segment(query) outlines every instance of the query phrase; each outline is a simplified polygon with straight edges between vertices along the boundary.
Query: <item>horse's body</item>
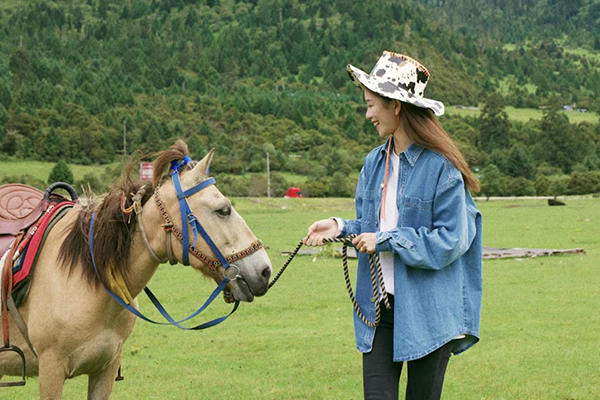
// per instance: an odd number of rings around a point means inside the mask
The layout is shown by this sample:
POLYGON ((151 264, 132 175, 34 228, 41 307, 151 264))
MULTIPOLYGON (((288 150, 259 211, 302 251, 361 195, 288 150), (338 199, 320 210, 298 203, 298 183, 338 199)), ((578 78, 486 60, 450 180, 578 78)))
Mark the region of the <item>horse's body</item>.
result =
MULTIPOLYGON (((91 268, 81 250, 77 253, 76 244, 87 243, 87 237, 82 240, 85 224, 89 224, 91 212, 96 211, 98 222, 94 232, 94 241, 98 237, 99 249, 94 253, 101 277, 109 273, 101 265, 119 270, 133 299, 140 293, 156 271, 158 264, 154 257, 165 258, 168 252, 163 216, 151 195, 144 196, 143 207, 137 221, 129 222, 131 236, 102 241, 102 230, 114 223, 114 217, 101 215, 108 212, 109 195, 100 204, 87 206, 77 205, 53 227, 40 253, 28 296, 19 310, 29 330, 29 337, 39 357, 35 357, 22 338, 11 317, 9 321, 12 342, 25 352, 27 363, 27 376, 39 375, 40 397, 44 399, 60 399, 65 379, 84 374, 89 375, 88 399, 109 399, 120 363, 124 343, 132 332, 136 317, 111 298, 91 268), (115 267, 113 262, 102 263, 103 253, 112 246, 115 258, 125 248, 127 264, 115 267), (141 229, 146 231, 148 246, 144 244, 141 229)), ((223 255, 228 256, 248 247, 256 239, 241 217, 231 208, 231 204, 213 185, 188 198, 189 205, 223 255)), ((263 248, 235 262, 240 278, 230 282, 227 287, 236 300, 252 301, 254 296, 266 293, 271 267, 263 248)), ((174 226, 182 227, 175 190, 170 178, 164 178, 158 190, 174 226)), ((184 190, 205 179, 212 153, 191 169, 181 174, 181 182, 184 190)), ((0 354, 0 375, 21 375, 20 361, 16 353, 4 352, 0 354)), ((207 264, 192 256, 190 260, 191 266, 220 282, 207 264)), ((172 254, 181 262, 183 252, 182 242, 172 240, 172 254)), ((184 143, 181 153, 164 155, 162 163, 182 158, 188 150, 184 143)), ((214 255, 199 237, 196 247, 207 256, 214 255)), ((155 162, 154 187, 158 184, 161 164, 155 162)), ((216 270, 222 278, 222 267, 216 270)), ((190 244, 194 240, 190 232, 190 244)))

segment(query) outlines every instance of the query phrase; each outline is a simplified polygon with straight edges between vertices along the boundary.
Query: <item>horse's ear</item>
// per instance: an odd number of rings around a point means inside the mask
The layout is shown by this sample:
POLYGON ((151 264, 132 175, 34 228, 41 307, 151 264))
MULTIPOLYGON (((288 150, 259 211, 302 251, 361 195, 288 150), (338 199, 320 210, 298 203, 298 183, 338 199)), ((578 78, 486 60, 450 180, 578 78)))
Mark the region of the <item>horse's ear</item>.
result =
POLYGON ((189 174, 194 177, 194 180, 199 181, 203 180, 209 176, 209 166, 212 160, 215 149, 213 147, 206 155, 202 160, 197 163, 197 164, 189 174))

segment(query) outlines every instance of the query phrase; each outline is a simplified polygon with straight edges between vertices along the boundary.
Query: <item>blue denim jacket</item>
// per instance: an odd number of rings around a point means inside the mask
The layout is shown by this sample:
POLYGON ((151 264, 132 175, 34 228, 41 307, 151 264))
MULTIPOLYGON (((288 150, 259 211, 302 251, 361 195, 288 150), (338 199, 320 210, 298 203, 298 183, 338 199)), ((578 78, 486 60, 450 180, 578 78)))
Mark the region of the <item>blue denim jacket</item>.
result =
MULTIPOLYGON (((408 361, 421 358, 461 335, 466 337, 454 341, 454 354, 460 353, 478 342, 482 292, 482 226, 481 215, 464 183, 461 173, 443 155, 413 144, 400 155, 397 200, 399 215, 397 229, 380 233, 378 229, 387 142, 369 153, 365 159, 356 190, 356 220, 345 220, 341 236, 376 231, 376 252, 389 251, 394 254, 395 305, 394 310, 394 361, 408 361)), ((372 322, 376 319, 367 254, 361 253, 359 257, 356 288, 356 299, 364 315, 372 322)), ((357 349, 361 352, 370 352, 376 328, 367 327, 355 313, 354 320, 357 349)))

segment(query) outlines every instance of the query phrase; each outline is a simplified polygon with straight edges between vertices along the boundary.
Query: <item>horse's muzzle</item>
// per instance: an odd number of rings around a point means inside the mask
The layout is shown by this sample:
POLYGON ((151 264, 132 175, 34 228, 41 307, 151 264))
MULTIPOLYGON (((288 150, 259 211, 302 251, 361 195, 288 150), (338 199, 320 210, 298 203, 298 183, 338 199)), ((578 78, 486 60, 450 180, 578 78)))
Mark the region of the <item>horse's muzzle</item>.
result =
POLYGON ((271 267, 267 264, 254 273, 248 274, 243 271, 235 276, 231 276, 232 281, 229 285, 234 298, 239 301, 252 302, 255 297, 263 296, 268 290, 268 286, 271 274, 271 267))

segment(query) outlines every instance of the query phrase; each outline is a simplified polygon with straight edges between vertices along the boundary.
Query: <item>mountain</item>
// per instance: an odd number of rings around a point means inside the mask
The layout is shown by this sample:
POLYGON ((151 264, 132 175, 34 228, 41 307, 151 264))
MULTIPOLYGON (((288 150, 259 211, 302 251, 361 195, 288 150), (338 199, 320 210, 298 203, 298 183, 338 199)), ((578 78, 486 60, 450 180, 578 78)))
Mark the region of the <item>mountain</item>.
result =
MULTIPOLYGON (((600 167, 599 126, 566 124, 578 143, 558 163, 538 148, 543 125, 540 121, 523 124, 508 122, 499 142, 484 127, 496 127, 493 117, 503 119, 502 108, 506 105, 528 108, 550 107, 554 110, 565 105, 599 112, 600 74, 600 2, 593 0, 505 0, 379 0, 365 3, 348 0, 60 0, 6 1, 0 7, 0 156, 85 164, 114 162, 123 151, 164 149, 177 137, 185 138, 197 158, 210 148, 218 148, 213 170, 237 175, 264 171, 266 151, 270 153, 270 170, 308 176, 313 195, 350 195, 354 185, 347 175, 360 168, 365 153, 380 142, 364 116, 360 91, 351 84, 344 69, 347 63, 369 70, 384 49, 409 54, 427 66, 433 75, 425 96, 443 101, 448 106, 481 106, 488 112, 480 118, 445 116, 440 120, 461 145, 473 168, 498 167, 500 175, 511 181, 520 177, 531 183, 538 177, 592 171, 600 167), (510 152, 524 153, 527 175, 509 169, 510 152)), ((249 191, 247 180, 233 185, 237 194, 249 191)), ((546 121, 556 117, 549 110, 546 121)))

